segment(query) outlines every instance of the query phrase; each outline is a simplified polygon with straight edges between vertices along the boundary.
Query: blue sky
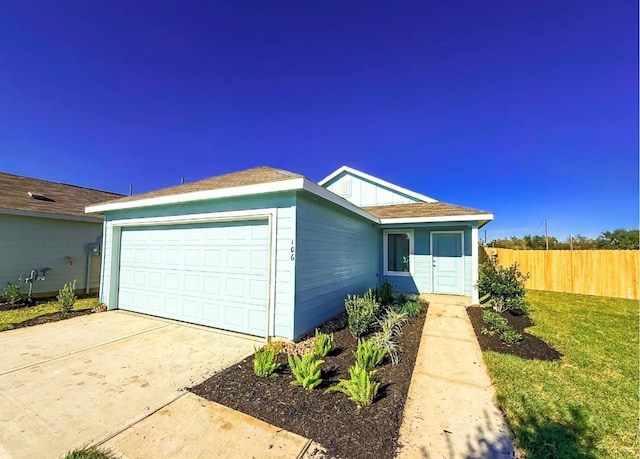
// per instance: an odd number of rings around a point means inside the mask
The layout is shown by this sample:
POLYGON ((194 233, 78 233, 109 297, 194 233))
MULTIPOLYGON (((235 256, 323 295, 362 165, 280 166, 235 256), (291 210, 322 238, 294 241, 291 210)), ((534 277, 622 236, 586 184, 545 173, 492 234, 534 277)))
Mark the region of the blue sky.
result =
POLYGON ((486 227, 488 239, 543 232, 542 220, 548 219, 550 234, 563 239, 570 233, 596 236, 607 229, 638 227, 638 6, 636 1, 424 1, 414 2, 322 1, 25 1, 0 3, 0 171, 125 193, 132 183, 136 193, 178 184, 183 176, 190 181, 265 164, 293 171, 317 181, 344 164, 444 201, 495 212, 495 221, 486 227))

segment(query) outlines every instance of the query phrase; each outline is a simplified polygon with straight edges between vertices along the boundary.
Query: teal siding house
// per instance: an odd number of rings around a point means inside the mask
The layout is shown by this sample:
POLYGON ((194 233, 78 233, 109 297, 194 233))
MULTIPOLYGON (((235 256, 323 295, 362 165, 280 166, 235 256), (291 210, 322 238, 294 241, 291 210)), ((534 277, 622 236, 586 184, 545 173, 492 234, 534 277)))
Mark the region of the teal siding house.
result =
POLYGON ((195 182, 88 206, 86 213, 104 213, 101 300, 111 309, 123 309, 257 336, 296 339, 344 309, 346 294, 360 294, 387 279, 400 291, 410 293, 438 293, 465 296, 476 303, 478 229, 493 219, 491 213, 444 203, 345 166, 316 183, 301 175, 264 166, 195 182))

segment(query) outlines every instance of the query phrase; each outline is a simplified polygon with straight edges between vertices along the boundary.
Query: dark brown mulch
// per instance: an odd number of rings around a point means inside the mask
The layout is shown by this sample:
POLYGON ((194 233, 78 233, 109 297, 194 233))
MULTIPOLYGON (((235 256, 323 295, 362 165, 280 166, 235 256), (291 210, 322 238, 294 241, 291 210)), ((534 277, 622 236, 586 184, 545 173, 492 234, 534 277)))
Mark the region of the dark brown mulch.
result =
POLYGON ((54 322, 67 319, 74 317, 85 315, 93 313, 92 309, 83 309, 85 310, 73 311, 68 313, 56 312, 45 314, 22 322, 18 323, 11 324, 11 329, 21 328, 36 325, 47 323, 54 322))
POLYGON ((5 311, 9 310, 18 309, 25 307, 33 306, 35 304, 34 300, 24 300, 11 304, 13 303, 4 302, 0 302, 0 311, 5 311))
MULTIPOLYGON (((381 384, 380 392, 373 405, 365 409, 359 409, 341 393, 323 394, 325 389, 338 382, 339 378, 348 379, 348 367, 354 363, 353 353, 358 342, 344 326, 344 315, 330 322, 323 327, 328 333, 334 329, 335 349, 323 360, 323 384, 311 392, 290 384, 292 377, 288 367, 284 367, 278 377, 260 378, 254 375, 252 357, 246 359, 190 389, 193 393, 210 400, 217 402, 313 440, 327 448, 327 454, 336 458, 392 458, 395 454, 404 405, 426 316, 424 312, 403 327, 402 334, 397 341, 401 348, 401 360, 395 367, 387 361, 377 370, 376 378, 381 384)), ((278 357, 281 363, 286 363, 286 356, 282 353, 278 357)))
POLYGON ((474 330, 482 351, 492 351, 517 356, 526 359, 533 359, 551 361, 559 360, 563 355, 539 338, 526 332, 526 328, 533 326, 533 322, 529 317, 521 315, 514 315, 507 312, 501 314, 507 321, 509 325, 522 335, 523 339, 519 342, 511 345, 502 342, 496 334, 491 335, 481 333, 482 329, 488 328, 482 319, 482 311, 486 308, 479 306, 472 306, 467 308, 467 312, 472 323, 474 330))

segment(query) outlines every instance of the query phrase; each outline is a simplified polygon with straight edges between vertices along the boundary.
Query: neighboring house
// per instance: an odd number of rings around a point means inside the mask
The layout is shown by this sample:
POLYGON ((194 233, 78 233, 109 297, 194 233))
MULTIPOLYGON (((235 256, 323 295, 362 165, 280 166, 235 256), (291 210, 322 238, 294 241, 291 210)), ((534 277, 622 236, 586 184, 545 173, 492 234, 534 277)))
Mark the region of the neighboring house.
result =
POLYGON ((183 185, 124 198, 87 208, 87 212, 103 212, 105 219, 101 300, 112 309, 118 308, 260 336, 277 336, 295 339, 344 309, 346 294, 360 294, 388 279, 402 292, 441 293, 467 296, 476 303, 478 228, 494 218, 490 213, 443 203, 347 167, 340 168, 318 184, 298 174, 266 167, 260 167, 183 185))
MULTIPOLYGON (((0 295, 8 283, 19 283, 19 277, 28 278, 34 269, 38 278, 33 284, 33 292, 38 296, 57 294, 64 283, 77 280, 76 289, 86 291, 87 287, 95 290, 99 287, 100 265, 100 242, 103 230, 103 215, 88 215, 83 211, 87 205, 118 198, 122 195, 0 172, 0 295)), ((23 280, 21 284, 26 294, 29 287, 23 280)))

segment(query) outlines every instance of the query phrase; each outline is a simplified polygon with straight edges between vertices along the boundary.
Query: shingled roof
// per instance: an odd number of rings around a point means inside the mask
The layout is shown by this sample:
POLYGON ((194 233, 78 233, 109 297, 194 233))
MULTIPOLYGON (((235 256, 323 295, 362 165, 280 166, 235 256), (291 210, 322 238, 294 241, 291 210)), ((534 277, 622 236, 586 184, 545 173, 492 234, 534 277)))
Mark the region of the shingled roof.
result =
POLYGON ((423 203, 416 203, 363 207, 364 210, 381 219, 408 218, 450 217, 452 216, 485 215, 490 214, 490 212, 459 206, 442 202, 425 202, 423 203))
POLYGON ((0 172, 0 214, 2 210, 32 212, 87 218, 92 218, 98 221, 102 219, 102 215, 86 215, 85 206, 114 199, 123 196, 120 194, 108 192, 66 184, 32 178, 0 172))
POLYGON ((301 175, 286 171, 263 166, 250 169, 209 178, 198 181, 130 196, 110 201, 109 204, 114 203, 120 203, 136 201, 151 198, 176 195, 194 192, 236 187, 274 182, 304 177, 301 175))

